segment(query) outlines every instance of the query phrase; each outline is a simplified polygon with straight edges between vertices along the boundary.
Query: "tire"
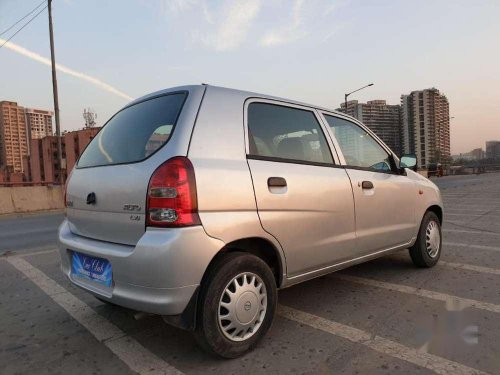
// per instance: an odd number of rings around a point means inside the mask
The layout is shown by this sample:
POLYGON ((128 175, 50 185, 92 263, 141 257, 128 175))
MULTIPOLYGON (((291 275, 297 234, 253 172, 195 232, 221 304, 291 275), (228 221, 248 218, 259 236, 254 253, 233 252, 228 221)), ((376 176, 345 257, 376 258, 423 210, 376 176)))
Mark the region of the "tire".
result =
POLYGON ((200 346, 210 353, 227 358, 236 358, 252 350, 268 331, 274 318, 277 302, 277 291, 275 278, 269 266, 261 259, 251 254, 239 252, 233 252, 221 256, 208 272, 202 283, 197 315, 197 322, 194 336, 200 346), (233 295, 231 299, 229 292, 233 295), (237 327, 232 329, 232 325, 237 327))
POLYGON ((410 255, 413 262, 417 267, 428 268, 435 266, 438 262, 442 251, 442 240, 441 227, 439 219, 435 213, 428 210, 423 217, 416 242, 409 250, 410 255))

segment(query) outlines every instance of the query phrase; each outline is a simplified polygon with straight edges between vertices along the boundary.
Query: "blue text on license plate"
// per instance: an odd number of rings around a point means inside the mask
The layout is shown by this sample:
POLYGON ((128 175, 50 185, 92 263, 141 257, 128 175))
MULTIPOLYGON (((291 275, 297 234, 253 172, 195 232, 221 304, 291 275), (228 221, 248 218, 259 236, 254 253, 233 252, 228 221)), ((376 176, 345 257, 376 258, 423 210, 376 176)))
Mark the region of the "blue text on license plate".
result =
POLYGON ((111 264, 108 260, 90 256, 76 252, 72 252, 72 271, 73 275, 83 279, 89 280, 110 288, 112 284, 112 269, 111 264))

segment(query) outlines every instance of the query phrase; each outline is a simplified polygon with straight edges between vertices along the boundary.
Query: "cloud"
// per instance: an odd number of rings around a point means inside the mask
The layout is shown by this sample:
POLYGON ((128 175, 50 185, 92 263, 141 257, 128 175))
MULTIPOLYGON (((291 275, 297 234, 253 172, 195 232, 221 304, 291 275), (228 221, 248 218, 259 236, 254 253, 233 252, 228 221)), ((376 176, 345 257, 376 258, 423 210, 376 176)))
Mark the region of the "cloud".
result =
MULTIPOLYGON (((220 24, 215 32, 204 35, 198 33, 194 36, 199 38, 203 44, 216 50, 221 51, 231 50, 237 47, 243 42, 247 35, 253 21, 257 15, 261 7, 261 0, 236 0, 228 2, 224 11, 224 17, 220 24)), ((205 8, 205 19, 210 20, 211 16, 205 8)))
MULTIPOLYGON (((128 100, 132 100, 133 98, 119 90, 108 84, 96 78, 86 74, 78 72, 60 64, 56 64, 56 69, 60 72, 72 76, 88 82, 103 90, 104 90, 128 100)), ((51 66, 51 60, 11 42, 8 42, 3 46, 15 52, 47 66, 51 66)), ((0 45, 5 43, 6 41, 0 38, 0 45)))
POLYGON ((347 5, 350 3, 350 0, 337 0, 333 2, 328 6, 327 6, 323 14, 323 16, 328 16, 337 11, 338 9, 347 5))
POLYGON ((302 30, 303 20, 302 13, 305 0, 296 0, 293 5, 291 12, 291 20, 290 24, 282 28, 270 31, 265 34, 261 39, 260 44, 266 47, 270 47, 278 45, 290 43, 307 35, 306 31, 302 30))
POLYGON ((185 11, 191 9, 194 5, 198 4, 196 0, 164 0, 162 3, 162 9, 163 11, 175 16, 185 11))

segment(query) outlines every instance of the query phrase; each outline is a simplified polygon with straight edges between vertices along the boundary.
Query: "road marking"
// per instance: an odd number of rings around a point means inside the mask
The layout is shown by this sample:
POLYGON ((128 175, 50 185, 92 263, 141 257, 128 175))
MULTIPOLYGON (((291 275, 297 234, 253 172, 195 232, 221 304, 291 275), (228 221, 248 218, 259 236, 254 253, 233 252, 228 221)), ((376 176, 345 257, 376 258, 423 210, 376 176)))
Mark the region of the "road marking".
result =
MULTIPOLYGON (((466 212, 473 211, 487 213, 491 212, 487 209, 481 209, 463 208, 448 208, 448 206, 445 210, 445 214, 448 214, 448 211, 468 211, 466 212)), ((464 215, 466 214, 465 212, 464 215)))
POLYGON ((446 195, 445 195, 441 197, 443 197, 445 201, 447 200, 454 201, 452 200, 469 201, 475 200, 486 201, 496 203, 500 202, 500 200, 495 198, 479 197, 453 197, 446 195))
POLYGON ((464 247, 478 249, 483 250, 500 251, 500 247, 491 246, 481 245, 469 244, 450 242, 443 242, 444 245, 451 246, 464 247))
POLYGON ((97 340, 103 343, 121 360, 132 370, 142 375, 175 375, 179 375, 183 373, 181 372, 163 360, 152 353, 131 337, 97 313, 91 308, 37 268, 33 266, 28 262, 20 257, 15 256, 4 258, 11 264, 21 272, 60 306, 78 322, 88 330, 97 340))
POLYGON ((494 217, 499 217, 500 215, 494 214, 489 213, 491 212, 486 212, 488 213, 480 214, 461 213, 460 214, 456 213, 446 213, 446 216, 459 216, 464 217, 462 216, 471 217, 488 217, 488 218, 493 216, 494 217))
POLYGON ((296 322, 348 340, 368 347, 378 352, 416 365, 427 369, 439 374, 486 374, 481 371, 438 356, 411 348, 390 340, 350 326, 333 321, 308 313, 286 306, 278 305, 278 314, 285 318, 296 322))
POLYGON ((447 229, 442 229, 443 232, 458 233, 478 234, 485 235, 489 235, 500 236, 500 233, 484 231, 479 231, 456 229, 449 229, 445 228, 447 229))
POLYGON ((500 305, 460 297, 438 292, 423 289, 404 285, 386 282, 343 274, 334 274, 333 276, 339 279, 360 284, 399 292, 414 295, 444 302, 450 305, 454 305, 457 304, 463 308, 467 307, 471 307, 496 313, 500 313, 500 305))
POLYGON ((29 248, 26 249, 31 251, 27 252, 23 251, 19 252, 19 250, 0 250, 0 256, 27 256, 35 254, 45 254, 49 252, 55 251, 58 249, 53 246, 48 245, 50 246, 45 246, 29 248))
POLYGON ((16 253, 12 255, 7 255, 10 256, 27 257, 35 255, 43 255, 53 253, 58 251, 58 249, 56 248, 51 248, 53 249, 49 249, 40 251, 34 251, 26 253, 16 253))
MULTIPOLYGON (((444 223, 448 225, 449 224, 461 227, 469 225, 474 224, 476 223, 474 221, 462 220, 463 221, 447 220, 445 217, 444 223)), ((477 224, 480 225, 482 224, 477 224)))
MULTIPOLYGON (((476 209, 480 209, 486 211, 492 211, 490 210, 496 211, 500 209, 500 206, 486 205, 479 205, 473 204, 475 205, 453 205, 453 209, 462 210, 476 209)), ((447 211, 449 206, 448 206, 445 201, 444 206, 444 210, 445 216, 447 211)))
POLYGON ((440 260, 437 265, 440 265, 456 269, 463 269, 477 272, 498 275, 500 275, 500 269, 491 268, 487 267, 473 265, 467 264, 456 263, 452 262, 448 262, 440 260))

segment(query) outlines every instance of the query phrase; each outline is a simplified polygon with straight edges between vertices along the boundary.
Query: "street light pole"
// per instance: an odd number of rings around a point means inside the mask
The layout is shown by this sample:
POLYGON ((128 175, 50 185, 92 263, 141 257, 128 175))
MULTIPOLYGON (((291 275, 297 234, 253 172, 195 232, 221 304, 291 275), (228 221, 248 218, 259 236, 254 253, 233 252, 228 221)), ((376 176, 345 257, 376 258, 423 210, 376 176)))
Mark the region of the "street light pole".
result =
POLYGON ((59 105, 58 96, 57 82, 56 71, 55 57, 54 46, 53 30, 52 19, 52 12, 51 8, 52 0, 48 0, 49 29, 50 42, 51 58, 52 77, 53 91, 54 109, 55 115, 56 133, 57 139, 57 147, 59 170, 59 181, 62 186, 64 183, 63 169, 62 160, 62 143, 60 131, 59 105))
POLYGON ((354 93, 363 89, 374 85, 375 84, 371 83, 369 84, 351 92, 345 94, 344 102, 345 106, 344 110, 347 115, 347 100, 348 96, 354 93))

